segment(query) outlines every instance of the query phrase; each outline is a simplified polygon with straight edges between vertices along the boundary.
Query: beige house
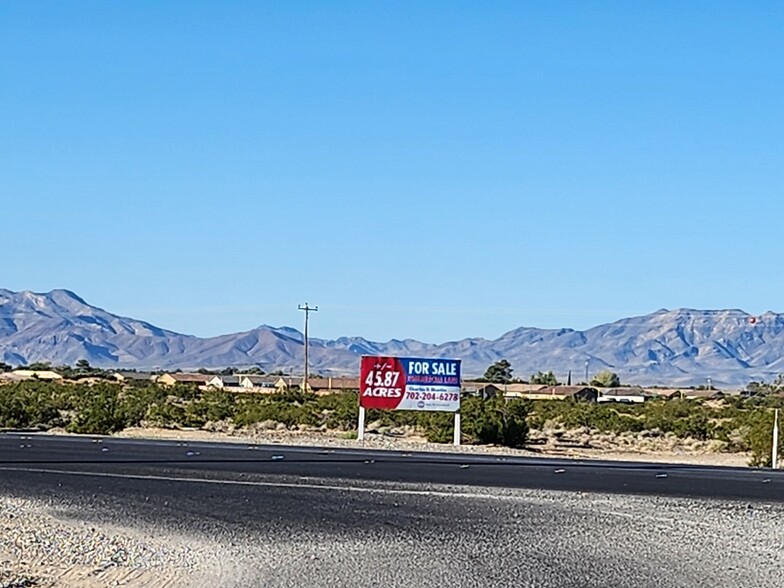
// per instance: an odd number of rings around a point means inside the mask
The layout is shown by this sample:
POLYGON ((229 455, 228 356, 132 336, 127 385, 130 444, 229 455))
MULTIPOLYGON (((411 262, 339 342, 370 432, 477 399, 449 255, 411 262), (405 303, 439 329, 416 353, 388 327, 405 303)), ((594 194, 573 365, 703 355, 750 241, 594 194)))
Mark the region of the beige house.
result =
POLYGON ((152 374, 145 372, 116 371, 112 375, 119 383, 140 382, 148 382, 155 381, 156 377, 152 374))
POLYGON ((278 391, 278 386, 286 387, 279 376, 273 376, 249 374, 239 374, 239 387, 246 391, 252 391, 264 393, 270 393, 278 391))
POLYGON ((717 400, 725 397, 727 395, 722 391, 714 389, 706 390, 687 389, 685 390, 679 391, 670 398, 683 398, 693 400, 699 399, 708 400, 717 400))
POLYGON ((495 384, 487 382, 469 381, 463 381, 461 387, 461 394, 468 396, 474 396, 486 399, 493 397, 503 388, 503 384, 495 384))
POLYGON ((173 386, 177 384, 192 384, 200 386, 206 386, 207 383, 213 376, 195 373, 165 373, 157 378, 155 381, 160 384, 168 386, 173 386))
POLYGON ((550 399, 550 397, 544 398, 539 398, 539 396, 544 396, 548 386, 537 384, 515 383, 510 383, 508 384, 496 384, 502 394, 509 399, 515 398, 532 399, 550 399))
POLYGON ((325 378, 308 378, 308 391, 318 394, 328 394, 343 391, 355 391, 359 390, 359 378, 337 377, 329 377, 325 378))
POLYGON ((55 372, 47 370, 25 370, 21 369, 12 371, 11 374, 21 379, 55 380, 63 380, 63 377, 59 374, 55 372))
POLYGON ((654 397, 642 388, 634 387, 627 388, 621 387, 619 388, 608 388, 599 390, 599 396, 597 401, 601 403, 612 402, 627 403, 625 404, 643 403, 654 397))
POLYGON ((217 375, 212 377, 204 384, 208 387, 216 389, 237 390, 240 388, 240 380, 239 376, 233 375, 217 375))
POLYGON ((569 399, 579 401, 596 402, 598 398, 599 394, 596 388, 582 385, 570 386, 545 386, 540 389, 523 394, 523 398, 534 400, 565 400, 569 399))

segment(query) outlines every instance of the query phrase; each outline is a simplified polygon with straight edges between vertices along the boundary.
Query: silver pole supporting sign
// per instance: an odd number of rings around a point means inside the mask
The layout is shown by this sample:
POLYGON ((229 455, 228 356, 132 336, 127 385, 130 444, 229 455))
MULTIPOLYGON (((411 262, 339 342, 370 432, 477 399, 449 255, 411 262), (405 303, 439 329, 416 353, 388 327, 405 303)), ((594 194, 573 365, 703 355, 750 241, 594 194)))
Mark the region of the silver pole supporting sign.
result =
POLYGON ((459 411, 454 412, 454 429, 453 442, 454 446, 460 446, 461 442, 461 415, 459 411))
POLYGON ((361 405, 359 408, 359 416, 358 425, 357 438, 360 442, 364 441, 365 425, 365 410, 361 405))
POLYGON ((773 436, 772 451, 772 455, 771 464, 773 469, 778 469, 778 437, 779 433, 778 429, 779 415, 779 409, 775 409, 774 416, 773 436))

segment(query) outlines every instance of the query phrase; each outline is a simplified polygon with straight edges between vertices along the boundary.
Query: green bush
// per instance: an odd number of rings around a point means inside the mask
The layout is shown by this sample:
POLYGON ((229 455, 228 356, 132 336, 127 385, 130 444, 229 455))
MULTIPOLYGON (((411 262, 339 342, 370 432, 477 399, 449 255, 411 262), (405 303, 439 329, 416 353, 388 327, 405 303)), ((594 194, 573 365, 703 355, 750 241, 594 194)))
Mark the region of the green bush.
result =
POLYGON ((317 403, 318 408, 324 420, 324 424, 330 429, 336 430, 347 431, 354 430, 358 422, 358 393, 336 393, 319 397, 317 403))
POLYGON ((239 403, 233 421, 239 426, 248 426, 260 422, 269 420, 284 424, 290 427, 302 424, 315 426, 319 424, 319 415, 314 402, 303 405, 283 401, 279 398, 251 396, 239 403))
POLYGON ((126 426, 119 406, 118 391, 117 386, 112 387, 116 389, 104 388, 97 390, 90 398, 86 398, 76 417, 66 428, 69 432, 89 434, 109 434, 122 430, 126 426))
MULTIPOLYGON (((758 410, 752 417, 747 428, 746 437, 746 441, 752 456, 750 461, 750 465, 758 467, 770 467, 772 454, 772 436, 774 420, 774 416, 772 412, 768 410, 758 410)), ((778 451, 781 456, 784 451, 784 435, 780 434, 778 451)))
POLYGON ((61 425, 59 404, 51 384, 47 382, 33 381, 26 381, 8 385, 0 386, 0 428, 47 428, 61 425))
POLYGON ((529 430, 527 421, 527 417, 530 411, 530 403, 517 399, 507 401, 500 397, 494 397, 488 400, 473 397, 464 399, 461 406, 462 420, 461 434, 468 443, 483 444, 493 444, 516 448, 525 447, 529 430))
POLYGON ((424 433, 427 440, 433 443, 449 443, 453 441, 454 435, 454 414, 441 412, 423 412, 418 414, 418 426, 424 433))

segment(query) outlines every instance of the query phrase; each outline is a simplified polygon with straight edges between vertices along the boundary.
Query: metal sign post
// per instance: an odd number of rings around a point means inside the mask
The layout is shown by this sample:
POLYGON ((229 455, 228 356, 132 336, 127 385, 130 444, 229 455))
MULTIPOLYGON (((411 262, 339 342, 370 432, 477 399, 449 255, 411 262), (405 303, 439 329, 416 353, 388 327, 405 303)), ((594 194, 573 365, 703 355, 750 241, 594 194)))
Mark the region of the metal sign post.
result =
POLYGON ((773 469, 778 469, 778 435, 779 409, 775 409, 773 432, 772 455, 771 464, 773 469))
POLYGON ((357 438, 360 442, 364 441, 365 425, 365 412, 366 412, 364 407, 360 406, 359 409, 359 416, 358 425, 357 438))
POLYGON ((454 413, 454 427, 453 444, 458 447, 461 443, 461 415, 459 411, 454 413))

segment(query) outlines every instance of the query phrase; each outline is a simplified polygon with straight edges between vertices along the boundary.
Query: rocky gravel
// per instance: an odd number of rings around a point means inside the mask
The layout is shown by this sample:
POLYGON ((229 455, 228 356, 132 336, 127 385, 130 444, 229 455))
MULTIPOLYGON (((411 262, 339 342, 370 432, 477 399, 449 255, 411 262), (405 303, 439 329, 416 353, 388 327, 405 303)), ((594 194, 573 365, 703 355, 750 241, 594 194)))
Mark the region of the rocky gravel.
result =
POLYGON ((157 587, 183 585, 180 579, 192 577, 198 572, 200 555, 192 546, 181 540, 175 541, 144 535, 138 530, 117 528, 110 525, 97 526, 93 523, 81 522, 78 518, 64 517, 63 504, 49 503, 17 497, 0 496, 0 588, 13 588, 27 586, 45 587, 74 586, 118 586, 125 585, 157 587))
POLYGON ((247 552, 254 565, 247 585, 269 588, 292 588, 305 585, 357 588, 369 586, 439 588, 443 586, 497 588, 512 586, 532 588, 694 588, 782 586, 780 570, 784 568, 780 527, 783 512, 781 505, 752 505, 736 502, 542 491, 378 484, 374 493, 344 493, 332 491, 331 503, 342 503, 347 514, 353 512, 353 522, 345 521, 334 510, 319 508, 313 514, 321 523, 310 526, 289 523, 289 528, 258 529, 252 549, 247 552), (331 521, 343 521, 328 531, 331 521))

